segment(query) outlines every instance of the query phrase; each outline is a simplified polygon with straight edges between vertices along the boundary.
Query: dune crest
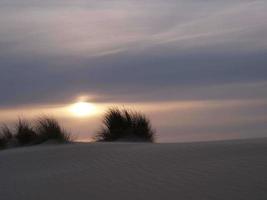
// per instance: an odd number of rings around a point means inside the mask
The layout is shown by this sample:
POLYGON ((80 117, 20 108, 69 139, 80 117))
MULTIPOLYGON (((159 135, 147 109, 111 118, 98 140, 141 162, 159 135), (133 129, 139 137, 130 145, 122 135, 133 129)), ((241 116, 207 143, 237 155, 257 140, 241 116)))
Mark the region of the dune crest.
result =
POLYGON ((140 200, 183 199, 227 200, 232 199, 249 200, 253 199, 262 200, 267 199, 267 139, 258 139, 256 140, 240 140, 234 141, 164 144, 132 143, 95 143, 37 146, 25 148, 10 149, 0 152, 0 192, 1 200, 19 199, 23 200, 84 199, 107 199, 111 200, 120 199, 140 200))

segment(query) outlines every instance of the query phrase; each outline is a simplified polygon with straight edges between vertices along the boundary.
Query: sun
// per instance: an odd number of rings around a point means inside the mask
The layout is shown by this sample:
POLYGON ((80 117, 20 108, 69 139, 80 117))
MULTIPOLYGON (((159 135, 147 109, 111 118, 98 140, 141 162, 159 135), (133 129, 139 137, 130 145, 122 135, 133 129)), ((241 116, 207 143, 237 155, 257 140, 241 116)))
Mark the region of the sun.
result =
POLYGON ((70 107, 70 111, 74 116, 79 117, 86 117, 91 115, 95 113, 96 111, 96 107, 92 103, 84 102, 79 102, 72 104, 70 107))

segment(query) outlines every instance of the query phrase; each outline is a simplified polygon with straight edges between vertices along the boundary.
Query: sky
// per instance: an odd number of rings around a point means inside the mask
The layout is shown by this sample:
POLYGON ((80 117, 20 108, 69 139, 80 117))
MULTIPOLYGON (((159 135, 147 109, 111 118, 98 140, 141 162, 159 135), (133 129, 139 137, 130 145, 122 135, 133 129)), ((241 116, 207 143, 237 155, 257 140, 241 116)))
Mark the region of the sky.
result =
POLYGON ((0 0, 0 122, 11 124, 20 116, 30 119, 41 114, 48 114, 57 117, 61 123, 81 140, 87 140, 98 130, 104 111, 111 106, 122 106, 144 112, 150 119, 157 133, 157 141, 164 142, 194 141, 262 137, 267 136, 267 2, 263 0, 165 0, 145 0, 141 1, 131 0, 46 0, 0 0), (77 101, 85 101, 94 105, 94 112, 85 117, 77 117, 69 109, 77 101))

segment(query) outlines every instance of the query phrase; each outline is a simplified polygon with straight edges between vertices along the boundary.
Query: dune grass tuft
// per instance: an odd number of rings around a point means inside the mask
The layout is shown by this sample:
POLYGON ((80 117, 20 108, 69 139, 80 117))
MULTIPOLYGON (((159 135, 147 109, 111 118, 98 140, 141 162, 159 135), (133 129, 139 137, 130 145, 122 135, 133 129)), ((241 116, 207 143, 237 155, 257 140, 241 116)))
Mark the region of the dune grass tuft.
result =
POLYGON ((115 108, 110 108, 106 113, 103 120, 103 126, 101 130, 97 133, 95 137, 97 141, 132 141, 153 142, 154 140, 154 132, 152 129, 150 121, 145 115, 138 112, 131 111, 131 110, 115 108))
POLYGON ((17 123, 15 129, 16 127, 15 137, 20 145, 28 145, 35 144, 37 142, 38 138, 38 136, 34 130, 34 129, 31 124, 27 120, 21 119, 19 119, 17 123))
POLYGON ((71 142, 72 140, 70 133, 67 132, 62 128, 57 120, 51 117, 41 117, 37 120, 36 131, 36 132, 38 135, 40 142, 44 142, 48 140, 55 140, 58 142, 63 142, 61 143, 67 142, 71 142))
POLYGON ((0 132, 0 149, 2 149, 7 148, 5 147, 9 144, 8 143, 13 136, 12 133, 6 124, 5 124, 1 127, 0 132))
POLYGON ((3 136, 1 132, 0 135, 0 149, 4 149, 6 147, 7 143, 7 141, 5 137, 4 138, 4 134, 3 136))
POLYGON ((11 131, 8 126, 4 124, 0 129, 0 149, 3 149, 7 147, 14 147, 22 145, 22 146, 27 145, 34 145, 38 144, 43 143, 50 140, 60 143, 64 143, 73 141, 73 136, 64 129, 61 126, 57 120, 51 117, 40 117, 33 121, 33 126, 30 121, 23 119, 19 118, 15 125, 14 132, 11 131))

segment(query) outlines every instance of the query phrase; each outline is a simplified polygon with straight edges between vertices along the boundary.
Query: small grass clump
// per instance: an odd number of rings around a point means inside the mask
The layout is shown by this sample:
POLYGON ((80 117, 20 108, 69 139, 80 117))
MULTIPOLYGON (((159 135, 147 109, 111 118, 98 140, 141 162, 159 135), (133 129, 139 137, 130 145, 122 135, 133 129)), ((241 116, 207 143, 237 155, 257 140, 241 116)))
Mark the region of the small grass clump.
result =
POLYGON ((56 119, 48 117, 42 117, 37 120, 36 131, 38 135, 39 139, 39 142, 44 142, 48 140, 55 140, 55 141, 64 143, 65 142, 71 142, 72 140, 70 134, 63 129, 60 125, 56 119))
POLYGON ((15 124, 14 133, 9 129, 7 125, 4 124, 0 129, 0 149, 9 148, 11 147, 35 145, 49 141, 61 143, 69 142, 73 141, 71 134, 65 131, 60 125, 56 119, 49 117, 39 117, 38 119, 33 121, 33 126, 30 121, 23 119, 19 118, 15 124))
POLYGON ((34 130, 34 129, 31 124, 27 121, 25 120, 19 119, 16 125, 16 130, 15 137, 20 145, 28 145, 35 144, 37 142, 38 138, 38 136, 34 130))
POLYGON ((12 139, 13 136, 11 131, 10 130, 7 125, 4 124, 1 128, 0 133, 0 149, 2 149, 6 148, 6 147, 11 139, 12 139))
POLYGON ((7 143, 8 139, 7 141, 4 135, 1 134, 3 133, 0 133, 0 149, 4 149, 6 147, 7 143))
POLYGON ((99 141, 132 141, 153 142, 154 140, 154 132, 152 129, 150 121, 146 116, 140 113, 131 111, 126 109, 111 108, 107 112, 104 117, 102 130, 96 134, 96 140, 99 141))

